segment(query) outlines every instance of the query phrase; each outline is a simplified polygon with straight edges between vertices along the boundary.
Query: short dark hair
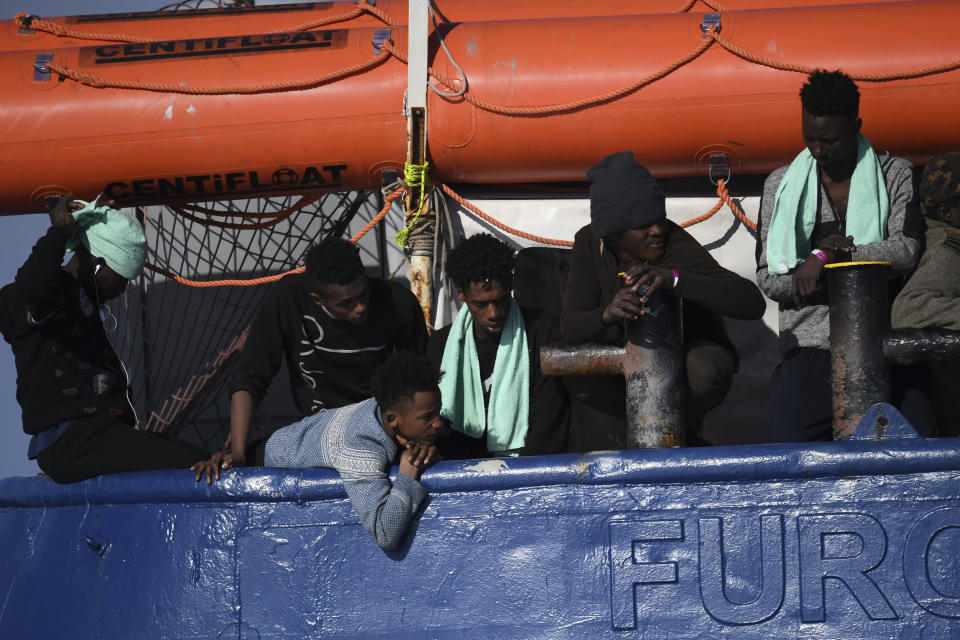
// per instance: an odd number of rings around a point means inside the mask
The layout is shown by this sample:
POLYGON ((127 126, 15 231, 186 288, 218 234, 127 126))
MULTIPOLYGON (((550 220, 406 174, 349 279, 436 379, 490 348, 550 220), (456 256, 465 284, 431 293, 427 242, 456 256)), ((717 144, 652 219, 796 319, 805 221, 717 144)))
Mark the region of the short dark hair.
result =
POLYGON ((354 244, 345 239, 337 237, 332 237, 324 239, 310 247, 305 256, 305 270, 314 290, 318 291, 321 286, 331 284, 343 285, 354 282, 365 273, 358 249, 354 244))
POLYGON ((371 386, 374 396, 382 410, 398 409, 405 403, 412 400, 418 391, 436 391, 443 373, 426 357, 409 351, 395 353, 374 371, 371 381, 371 386))
POLYGON ((806 82, 800 90, 801 103, 804 110, 814 116, 844 116, 856 119, 859 114, 860 93, 852 78, 840 70, 831 71, 821 70, 816 70, 809 75, 806 82))
POLYGON ((486 280, 498 280, 508 288, 512 288, 514 265, 514 251, 505 243, 488 234, 478 234, 465 239, 452 249, 446 260, 445 267, 447 274, 458 288, 468 289, 470 282, 482 282, 486 280))

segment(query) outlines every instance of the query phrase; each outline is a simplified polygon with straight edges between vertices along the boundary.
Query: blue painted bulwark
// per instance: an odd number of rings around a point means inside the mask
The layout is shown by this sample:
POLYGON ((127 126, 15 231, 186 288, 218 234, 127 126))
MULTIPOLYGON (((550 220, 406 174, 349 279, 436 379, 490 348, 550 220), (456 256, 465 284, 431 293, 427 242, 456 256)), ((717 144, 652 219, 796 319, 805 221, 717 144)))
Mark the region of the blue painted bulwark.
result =
POLYGON ((900 417, 883 408, 848 441, 838 443, 640 451, 439 464, 423 476, 432 498, 399 551, 385 554, 361 528, 334 472, 325 469, 295 472, 249 469, 227 472, 215 486, 197 485, 187 470, 120 474, 62 487, 44 478, 10 478, 0 481, 0 638, 640 638, 647 639, 709 638, 940 639, 960 636, 960 450, 955 439, 927 440, 909 436, 900 417), (876 418, 897 438, 877 441, 876 418))

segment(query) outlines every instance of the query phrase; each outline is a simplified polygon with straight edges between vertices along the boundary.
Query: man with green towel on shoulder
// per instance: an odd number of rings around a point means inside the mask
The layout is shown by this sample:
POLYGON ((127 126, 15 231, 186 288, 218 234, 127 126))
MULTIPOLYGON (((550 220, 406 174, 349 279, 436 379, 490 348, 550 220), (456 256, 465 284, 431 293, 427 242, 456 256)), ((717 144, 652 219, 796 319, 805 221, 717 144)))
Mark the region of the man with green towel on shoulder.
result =
POLYGON ((81 202, 70 203, 67 194, 50 211, 51 228, 35 245, 12 283, 0 289, 0 330, 13 349, 17 371, 17 397, 22 409, 23 430, 32 436, 27 454, 54 480, 65 484, 106 473, 151 469, 199 467, 209 454, 199 447, 156 433, 136 430, 137 417, 128 397, 128 374, 112 347, 106 332, 116 329, 116 320, 106 303, 124 292, 128 281, 139 274, 145 262, 147 246, 142 227, 136 219, 108 206, 81 202), (62 266, 66 251, 74 252, 70 260, 62 266))
POLYGON ((442 397, 442 416, 450 422, 453 432, 450 438, 439 445, 447 458, 466 458, 560 453, 565 451, 569 419, 567 396, 558 378, 546 378, 540 374, 539 353, 541 344, 558 338, 556 323, 545 313, 520 307, 512 297, 514 262, 514 251, 504 243, 487 234, 479 234, 462 241, 449 254, 444 266, 463 305, 452 325, 436 331, 428 344, 427 355, 444 373, 440 386, 442 397))
POLYGON ((909 161, 883 153, 877 154, 867 138, 860 134, 859 91, 851 78, 840 71, 815 71, 800 90, 802 134, 806 147, 789 166, 774 171, 764 184, 757 238, 757 283, 769 298, 779 303, 779 338, 782 361, 775 369, 770 381, 771 439, 777 442, 832 440, 832 401, 830 380, 829 321, 823 266, 848 260, 892 262, 894 275, 906 274, 916 263, 919 251, 919 214, 909 161))

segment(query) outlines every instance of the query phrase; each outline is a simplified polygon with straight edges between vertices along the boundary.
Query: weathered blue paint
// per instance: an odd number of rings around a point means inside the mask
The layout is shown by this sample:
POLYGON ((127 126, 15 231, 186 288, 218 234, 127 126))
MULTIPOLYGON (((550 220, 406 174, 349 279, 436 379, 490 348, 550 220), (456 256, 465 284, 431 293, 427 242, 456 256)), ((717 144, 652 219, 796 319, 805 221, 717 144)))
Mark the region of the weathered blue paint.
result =
POLYGON ((837 443, 641 451, 440 464, 424 475, 432 498, 400 551, 386 555, 360 527, 335 473, 321 469, 292 473, 252 469, 229 472, 215 486, 197 485, 187 471, 120 474, 62 487, 44 478, 9 478, 0 482, 0 638, 644 638, 794 638, 935 640, 960 637, 960 452, 956 439, 928 440, 912 437, 897 413, 882 408, 884 440, 879 442, 875 414, 854 439, 837 443))

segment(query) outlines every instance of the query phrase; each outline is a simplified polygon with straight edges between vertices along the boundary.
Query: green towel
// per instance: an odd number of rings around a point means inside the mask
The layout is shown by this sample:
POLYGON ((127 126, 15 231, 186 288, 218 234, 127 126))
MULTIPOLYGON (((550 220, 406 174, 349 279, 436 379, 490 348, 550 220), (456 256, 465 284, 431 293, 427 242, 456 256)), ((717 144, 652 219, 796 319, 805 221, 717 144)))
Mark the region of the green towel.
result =
MULTIPOLYGON (((785 274, 805 260, 812 250, 810 239, 815 223, 819 199, 817 164, 809 150, 805 148, 792 162, 778 187, 772 216, 767 235, 767 253, 768 269, 771 274, 785 274)), ((846 235, 853 235, 855 245, 861 245, 884 240, 889 212, 889 200, 881 168, 871 144, 863 135, 858 134, 857 162, 852 176, 846 212, 846 235)))
POLYGON ((488 412, 484 406, 484 397, 471 315, 465 304, 461 307, 451 327, 442 357, 441 368, 445 373, 440 383, 442 398, 441 415, 450 421, 453 428, 475 438, 480 438, 487 426, 487 449, 492 452, 505 452, 523 448, 529 425, 530 370, 527 339, 521 311, 515 300, 511 300, 511 307, 500 340, 495 360, 488 412))
POLYGON ((77 201, 85 207, 70 214, 76 231, 67 243, 67 251, 73 251, 81 244, 86 247, 93 256, 102 258, 111 269, 128 280, 138 276, 146 260, 147 242, 141 225, 135 218, 109 206, 97 204, 99 195, 93 202, 77 201))

